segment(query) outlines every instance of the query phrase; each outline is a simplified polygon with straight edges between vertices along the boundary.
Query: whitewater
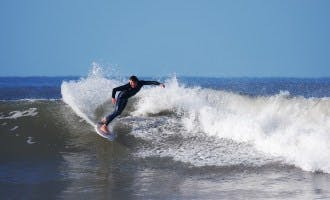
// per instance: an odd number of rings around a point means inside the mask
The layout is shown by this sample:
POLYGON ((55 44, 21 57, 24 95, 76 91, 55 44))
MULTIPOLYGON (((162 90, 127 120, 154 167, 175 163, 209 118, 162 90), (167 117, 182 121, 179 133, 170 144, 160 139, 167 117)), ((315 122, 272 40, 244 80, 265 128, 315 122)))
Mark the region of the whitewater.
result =
POLYGON ((173 76, 158 78, 139 77, 143 80, 156 80, 166 84, 165 88, 154 86, 144 86, 137 95, 129 99, 127 107, 122 114, 111 123, 112 130, 116 132, 118 137, 112 143, 97 135, 93 127, 96 122, 113 111, 114 107, 111 102, 112 89, 128 82, 127 77, 122 77, 96 64, 87 76, 81 77, 0 77, 0 199, 19 199, 23 198, 39 199, 52 198, 61 199, 86 198, 109 199, 330 199, 329 144, 329 112, 330 78, 222 78, 173 76))
MULTIPOLYGON (((149 141, 148 145, 141 144, 134 156, 142 158, 159 157, 168 158, 197 167, 209 166, 228 167, 240 166, 253 167, 259 167, 277 164, 292 165, 306 171, 330 173, 330 97, 307 97, 290 94, 287 90, 271 95, 250 95, 218 89, 207 88, 199 86, 188 86, 181 82, 174 76, 164 80, 166 88, 145 86, 137 95, 129 100, 129 106, 121 117, 115 120, 114 124, 120 123, 130 127, 129 134, 144 141, 149 141)), ((110 102, 112 89, 127 82, 128 80, 105 77, 101 68, 95 67, 88 76, 79 80, 63 81, 61 88, 62 99, 76 114, 92 126, 103 116, 111 112, 113 108, 110 102)))

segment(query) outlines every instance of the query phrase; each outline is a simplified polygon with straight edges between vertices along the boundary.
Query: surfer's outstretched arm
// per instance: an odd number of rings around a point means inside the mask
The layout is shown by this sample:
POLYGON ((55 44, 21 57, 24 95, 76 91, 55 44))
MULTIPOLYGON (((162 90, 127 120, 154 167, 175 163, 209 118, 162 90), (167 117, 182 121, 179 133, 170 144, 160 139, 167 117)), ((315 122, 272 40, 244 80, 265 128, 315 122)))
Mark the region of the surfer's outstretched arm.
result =
POLYGON ((159 85, 164 88, 165 88, 165 85, 164 84, 157 81, 147 81, 141 80, 140 83, 141 81, 142 85, 159 85))

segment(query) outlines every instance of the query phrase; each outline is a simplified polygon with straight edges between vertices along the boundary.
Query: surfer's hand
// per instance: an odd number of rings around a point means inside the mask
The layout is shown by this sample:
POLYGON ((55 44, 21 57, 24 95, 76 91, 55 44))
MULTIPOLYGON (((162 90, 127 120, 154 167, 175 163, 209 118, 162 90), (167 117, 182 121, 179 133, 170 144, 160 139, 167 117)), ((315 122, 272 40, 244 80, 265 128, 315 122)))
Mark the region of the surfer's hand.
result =
POLYGON ((116 104, 116 99, 114 98, 112 98, 112 104, 116 104))
POLYGON ((160 87, 165 88, 165 86, 162 82, 160 85, 160 87))

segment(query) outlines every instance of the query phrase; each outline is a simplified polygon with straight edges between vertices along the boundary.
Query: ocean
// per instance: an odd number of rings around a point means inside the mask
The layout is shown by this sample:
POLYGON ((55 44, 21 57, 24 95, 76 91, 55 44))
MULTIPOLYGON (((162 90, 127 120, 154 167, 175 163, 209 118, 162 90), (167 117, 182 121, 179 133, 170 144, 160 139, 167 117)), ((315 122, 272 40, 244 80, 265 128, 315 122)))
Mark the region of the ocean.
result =
POLYGON ((112 112, 111 93, 113 88, 128 81, 125 77, 106 77, 95 71, 85 77, 0 77, 0 199, 252 199, 330 199, 330 78, 217 78, 172 76, 157 78, 147 77, 143 80, 157 80, 165 82, 166 88, 146 86, 130 100, 123 114, 112 122, 111 126, 118 136, 115 141, 109 142, 95 133, 93 125, 102 117, 112 112))

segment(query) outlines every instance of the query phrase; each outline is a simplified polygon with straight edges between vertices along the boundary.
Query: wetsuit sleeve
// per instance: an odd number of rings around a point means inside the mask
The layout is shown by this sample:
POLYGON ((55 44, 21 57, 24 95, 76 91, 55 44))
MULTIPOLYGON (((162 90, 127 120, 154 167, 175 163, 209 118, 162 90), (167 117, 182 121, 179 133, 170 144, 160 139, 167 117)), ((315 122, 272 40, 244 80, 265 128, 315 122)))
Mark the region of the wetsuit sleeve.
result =
POLYGON ((161 84, 157 81, 145 81, 141 80, 140 83, 141 81, 142 85, 159 85, 161 84))
POLYGON ((117 91, 122 91, 129 88, 130 87, 129 83, 115 88, 112 90, 112 98, 116 98, 115 97, 117 91))

